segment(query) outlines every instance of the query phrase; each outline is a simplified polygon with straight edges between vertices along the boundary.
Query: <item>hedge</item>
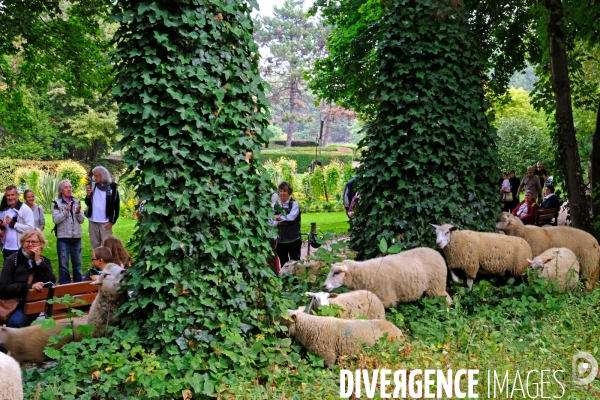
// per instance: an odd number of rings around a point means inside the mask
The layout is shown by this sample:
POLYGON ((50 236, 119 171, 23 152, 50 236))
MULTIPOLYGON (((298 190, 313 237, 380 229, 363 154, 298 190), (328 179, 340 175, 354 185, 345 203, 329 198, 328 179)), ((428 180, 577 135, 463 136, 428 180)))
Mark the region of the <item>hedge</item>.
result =
MULTIPOLYGON (((296 141, 292 141, 291 146, 292 147, 315 147, 316 143, 314 140, 298 140, 296 141)), ((285 140, 273 140, 275 141, 270 141, 269 145, 278 145, 283 146, 287 145, 285 140)))
MULTIPOLYGON (((3 191, 6 186, 14 184, 15 172, 17 168, 27 168, 34 169, 56 175, 59 164, 66 160, 54 161, 22 160, 18 159, 0 159, 0 191, 3 191)), ((113 180, 118 181, 119 178, 123 173, 125 169, 124 161, 111 159, 98 159, 92 163, 82 162, 76 162, 84 167, 87 171, 91 171, 92 168, 98 165, 102 165, 106 167, 111 174, 113 180)))
MULTIPOLYGON (((261 163, 271 160, 273 162, 277 162, 282 157, 295 160, 297 164, 297 173, 301 173, 308 172, 311 163, 315 158, 315 154, 297 154, 285 152, 280 152, 276 153, 271 152, 267 153, 260 153, 258 157, 261 163)), ((329 154, 322 154, 317 157, 317 160, 321 162, 324 166, 330 164, 333 159, 336 159, 346 164, 351 164, 353 160, 353 155, 329 154)))

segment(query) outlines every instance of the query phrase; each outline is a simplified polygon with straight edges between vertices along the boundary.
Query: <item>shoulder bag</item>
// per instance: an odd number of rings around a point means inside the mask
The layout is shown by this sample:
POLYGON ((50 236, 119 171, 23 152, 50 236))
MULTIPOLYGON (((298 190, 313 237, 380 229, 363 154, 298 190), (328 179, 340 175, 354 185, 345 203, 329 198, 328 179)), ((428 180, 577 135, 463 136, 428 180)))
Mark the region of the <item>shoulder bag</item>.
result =
MULTIPOLYGON (((15 311, 20 303, 20 299, 0 299, 0 325, 6 324, 11 316, 15 311)), ((31 273, 27 283, 30 285, 33 279, 34 273, 31 273)))

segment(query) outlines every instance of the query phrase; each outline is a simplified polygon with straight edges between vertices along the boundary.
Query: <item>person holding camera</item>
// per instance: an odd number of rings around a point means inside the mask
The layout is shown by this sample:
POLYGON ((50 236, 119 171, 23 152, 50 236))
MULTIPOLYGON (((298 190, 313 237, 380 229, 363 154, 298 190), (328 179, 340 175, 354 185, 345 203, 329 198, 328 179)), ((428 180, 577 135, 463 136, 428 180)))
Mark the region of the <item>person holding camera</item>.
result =
POLYGON ((81 268, 82 264, 81 260, 82 238, 82 224, 84 221, 84 215, 81 209, 81 202, 72 196, 72 186, 70 180, 64 180, 59 182, 58 187, 58 195, 52 204, 52 216, 55 227, 57 239, 57 249, 59 261, 59 280, 60 284, 66 284, 71 283, 71 279, 69 269, 69 259, 70 257, 73 270, 73 282, 80 282, 83 280, 81 268))
POLYGON ((21 299, 17 308, 8 319, 6 323, 6 327, 19 328, 28 326, 39 316, 34 314, 28 316, 23 312, 25 298, 29 289, 42 291, 46 283, 53 284, 57 281, 53 272, 51 262, 48 258, 42 255, 42 251, 47 242, 41 230, 33 227, 21 234, 20 241, 21 246, 18 251, 5 259, 0 279, 0 299, 21 299))

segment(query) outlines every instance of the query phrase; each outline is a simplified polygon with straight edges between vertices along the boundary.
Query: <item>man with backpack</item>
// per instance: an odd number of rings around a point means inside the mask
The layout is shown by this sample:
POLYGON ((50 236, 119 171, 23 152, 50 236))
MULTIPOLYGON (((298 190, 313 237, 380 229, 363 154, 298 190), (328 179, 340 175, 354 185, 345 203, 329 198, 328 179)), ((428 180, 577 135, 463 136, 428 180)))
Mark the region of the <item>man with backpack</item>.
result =
POLYGON ((73 282, 80 282, 83 280, 81 267, 82 267, 81 255, 82 247, 82 224, 84 221, 84 215, 81 209, 81 205, 80 201, 72 196, 72 186, 70 180, 64 180, 58 183, 58 195, 52 204, 52 218, 55 225, 55 232, 57 239, 57 250, 59 262, 59 284, 66 284, 71 283, 71 278, 69 270, 69 258, 70 258, 73 270, 73 282))

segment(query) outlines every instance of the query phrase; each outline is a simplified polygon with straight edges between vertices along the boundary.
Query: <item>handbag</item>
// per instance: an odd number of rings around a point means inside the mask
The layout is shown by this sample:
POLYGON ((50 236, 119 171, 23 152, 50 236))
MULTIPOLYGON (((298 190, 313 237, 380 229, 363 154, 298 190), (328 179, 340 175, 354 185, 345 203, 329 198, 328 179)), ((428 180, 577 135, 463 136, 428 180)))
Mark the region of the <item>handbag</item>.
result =
POLYGON ((513 197, 512 192, 505 192, 503 195, 502 201, 505 202, 511 202, 513 201, 513 197))
MULTIPOLYGON (((20 303, 20 299, 0 299, 0 325, 6 324, 11 316, 15 311, 20 303)), ((34 273, 31 273, 27 283, 30 285, 33 279, 34 273)))

